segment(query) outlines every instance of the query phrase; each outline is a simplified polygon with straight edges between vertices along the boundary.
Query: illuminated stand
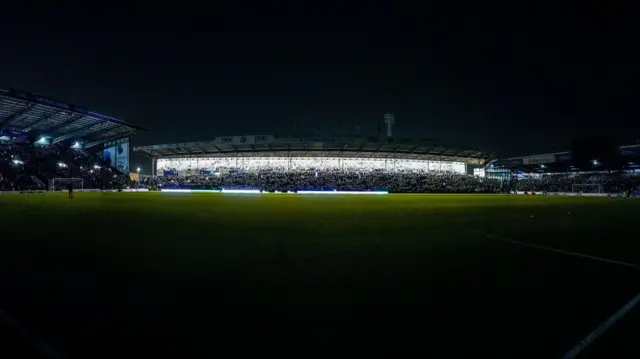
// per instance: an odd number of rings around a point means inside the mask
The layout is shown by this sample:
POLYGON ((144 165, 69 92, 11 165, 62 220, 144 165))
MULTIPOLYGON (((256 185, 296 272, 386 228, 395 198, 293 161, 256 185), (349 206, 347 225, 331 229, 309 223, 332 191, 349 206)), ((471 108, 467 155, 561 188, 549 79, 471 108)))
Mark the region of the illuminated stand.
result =
POLYGON ((393 113, 385 113, 384 118, 384 127, 376 125, 378 135, 341 134, 265 135, 220 136, 207 141, 162 144, 146 146, 137 146, 132 149, 140 152, 151 160, 151 176, 181 177, 200 176, 223 176, 229 173, 240 172, 250 172, 266 170, 284 172, 307 171, 334 171, 357 172, 377 171, 390 172, 449 172, 467 174, 467 165, 484 166, 491 154, 472 149, 446 146, 436 140, 427 138, 392 138, 395 119, 393 113))
POLYGON ((294 171, 298 170, 307 171, 314 169, 318 169, 322 171, 338 170, 345 171, 375 171, 375 170, 388 172, 401 171, 466 173, 465 162, 450 162, 434 160, 406 159, 393 159, 324 157, 307 158, 303 157, 237 157, 225 156, 223 157, 192 157, 162 158, 155 160, 154 168, 156 175, 163 176, 166 172, 171 172, 178 176, 200 175, 196 169, 210 171, 212 176, 217 172, 223 175, 224 170, 234 169, 247 172, 268 169, 280 171, 294 171))

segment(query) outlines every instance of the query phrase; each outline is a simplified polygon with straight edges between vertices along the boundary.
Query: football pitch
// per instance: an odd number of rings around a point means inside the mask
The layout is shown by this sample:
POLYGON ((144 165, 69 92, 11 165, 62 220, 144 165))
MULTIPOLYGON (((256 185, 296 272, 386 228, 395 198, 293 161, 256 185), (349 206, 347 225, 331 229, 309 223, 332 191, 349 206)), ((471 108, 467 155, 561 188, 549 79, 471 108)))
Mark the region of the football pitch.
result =
POLYGON ((69 358, 136 356, 202 357, 278 353, 301 356, 324 353, 339 357, 362 354, 420 353, 436 357, 455 357, 490 354, 492 358, 507 358, 620 357, 611 350, 638 354, 634 334, 640 332, 640 305, 624 307, 640 293, 639 200, 612 198, 487 195, 429 195, 333 196, 278 194, 78 193, 74 199, 58 194, 0 195, 0 339, 0 347, 26 356, 45 343, 69 358))

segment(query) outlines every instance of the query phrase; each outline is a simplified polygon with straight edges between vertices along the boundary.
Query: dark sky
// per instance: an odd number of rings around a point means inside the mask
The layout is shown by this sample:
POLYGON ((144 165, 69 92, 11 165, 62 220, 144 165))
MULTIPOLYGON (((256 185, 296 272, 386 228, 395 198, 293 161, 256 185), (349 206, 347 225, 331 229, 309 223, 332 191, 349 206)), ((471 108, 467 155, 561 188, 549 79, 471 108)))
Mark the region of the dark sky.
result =
POLYGON ((635 143, 640 137, 637 105, 638 83, 637 35, 623 9, 604 9, 582 6, 544 8, 486 7, 469 8, 467 3, 452 4, 450 8, 422 5, 411 8, 391 8, 370 3, 312 6, 294 1, 267 6, 249 2, 214 3, 173 8, 146 7, 106 8, 87 1, 87 7, 24 6, 22 2, 5 5, 0 13, 0 86, 35 92, 99 111, 151 129, 133 140, 138 145, 209 139, 223 135, 291 133, 298 122, 303 131, 313 132, 318 124, 330 132, 354 132, 358 125, 362 134, 374 134, 386 110, 396 114, 395 135, 437 138, 447 144, 481 148, 509 156, 568 149, 574 135, 611 134, 621 143, 635 143))

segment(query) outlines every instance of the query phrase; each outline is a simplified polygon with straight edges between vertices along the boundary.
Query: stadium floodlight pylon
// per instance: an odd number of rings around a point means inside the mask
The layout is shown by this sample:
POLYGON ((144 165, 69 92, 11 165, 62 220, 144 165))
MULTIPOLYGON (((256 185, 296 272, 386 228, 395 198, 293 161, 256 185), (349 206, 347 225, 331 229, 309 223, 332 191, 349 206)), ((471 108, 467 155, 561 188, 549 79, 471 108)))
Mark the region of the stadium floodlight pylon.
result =
POLYGON ((83 191, 83 184, 84 180, 81 178, 54 178, 50 180, 50 190, 52 191, 63 190, 67 190, 68 185, 71 183, 73 186, 74 190, 78 190, 83 191))
POLYGON ((602 193, 602 185, 598 184, 573 184, 572 187, 572 192, 575 193, 602 193))

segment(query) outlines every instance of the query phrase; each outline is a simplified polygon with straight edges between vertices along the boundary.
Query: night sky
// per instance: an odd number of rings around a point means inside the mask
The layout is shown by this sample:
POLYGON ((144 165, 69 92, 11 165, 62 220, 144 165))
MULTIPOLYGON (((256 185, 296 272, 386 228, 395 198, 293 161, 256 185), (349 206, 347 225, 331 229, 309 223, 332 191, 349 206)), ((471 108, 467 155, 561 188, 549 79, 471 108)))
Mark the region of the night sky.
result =
POLYGON ((405 9, 363 4, 309 6, 300 1, 267 6, 250 3, 192 5, 177 9, 158 7, 107 9, 87 1, 87 8, 43 6, 4 5, 0 15, 0 87, 25 90, 91 108, 150 129, 132 140, 137 145, 202 140, 225 135, 278 134, 302 133, 313 133, 318 125, 329 133, 357 133, 374 136, 386 110, 396 115, 395 135, 435 138, 445 144, 480 148, 506 156, 531 154, 570 149, 572 137, 599 134, 614 135, 620 144, 635 143, 640 138, 638 110, 637 33, 633 33, 632 21, 618 12, 584 6, 542 8, 470 7, 467 3, 454 4, 448 9, 423 5, 405 9))

